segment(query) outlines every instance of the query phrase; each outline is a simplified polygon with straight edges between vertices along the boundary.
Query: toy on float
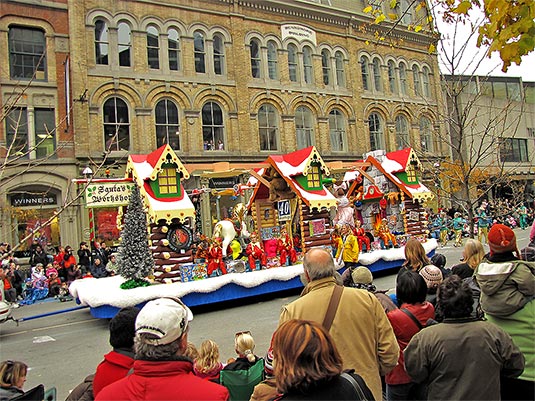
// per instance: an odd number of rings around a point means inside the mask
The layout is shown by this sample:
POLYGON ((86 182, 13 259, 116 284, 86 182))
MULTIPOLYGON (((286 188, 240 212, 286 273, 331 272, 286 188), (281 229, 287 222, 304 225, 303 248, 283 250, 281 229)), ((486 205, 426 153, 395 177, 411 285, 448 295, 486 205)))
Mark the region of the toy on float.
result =
POLYGON ((214 274, 219 275, 223 274, 227 274, 227 271, 225 263, 223 259, 222 239, 218 237, 212 239, 211 243, 208 249, 207 256, 207 274, 209 278, 214 274))
POLYGON ((335 186, 335 194, 334 194, 337 199, 337 210, 336 215, 333 219, 333 224, 342 226, 346 224, 354 227, 354 210, 346 194, 345 183, 339 186, 335 186))
POLYGON ((297 254, 293 246, 293 241, 287 231, 286 227, 283 226, 280 231, 280 235, 277 241, 277 250, 279 257, 280 266, 285 266, 294 264, 297 260, 297 254))
POLYGON ((357 219, 355 219, 355 225, 354 232, 357 239, 361 252, 370 252, 371 250, 371 241, 362 225, 361 221, 357 219), (365 245, 365 248, 362 246, 365 245))
POLYGON ((259 270, 262 268, 266 268, 267 264, 267 259, 266 254, 263 249, 257 233, 253 231, 250 236, 250 242, 247 246, 245 252, 247 256, 250 270, 259 270))
POLYGON ((388 248, 392 246, 396 248, 400 247, 399 246, 397 242, 396 238, 391 232, 388 226, 388 223, 386 219, 382 219, 380 224, 377 230, 378 230, 378 235, 379 237, 382 241, 384 245, 384 249, 388 248), (389 244, 391 243, 392 245, 389 244))

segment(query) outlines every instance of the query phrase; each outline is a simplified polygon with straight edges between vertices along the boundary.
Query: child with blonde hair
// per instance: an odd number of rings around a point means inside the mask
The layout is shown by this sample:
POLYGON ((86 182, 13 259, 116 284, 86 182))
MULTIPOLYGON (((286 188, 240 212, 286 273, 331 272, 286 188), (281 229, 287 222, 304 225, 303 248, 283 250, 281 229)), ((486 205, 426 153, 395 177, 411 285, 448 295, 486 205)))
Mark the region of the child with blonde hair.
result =
POLYGON ((204 340, 202 343, 198 351, 198 356, 194 362, 194 373, 198 376, 215 382, 219 382, 220 371, 223 369, 223 365, 220 361, 220 354, 218 345, 213 340, 204 340))

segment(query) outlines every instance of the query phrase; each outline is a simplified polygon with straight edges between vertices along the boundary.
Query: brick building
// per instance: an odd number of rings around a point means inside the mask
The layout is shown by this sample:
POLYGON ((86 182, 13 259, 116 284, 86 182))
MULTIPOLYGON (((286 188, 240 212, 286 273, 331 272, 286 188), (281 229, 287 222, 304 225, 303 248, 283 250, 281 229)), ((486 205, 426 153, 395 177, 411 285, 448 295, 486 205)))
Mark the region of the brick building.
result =
MULTIPOLYGON (((375 38, 387 34, 392 25, 371 26, 371 17, 361 12, 368 2, 357 0, 303 1, 173 0, 165 3, 154 1, 69 0, 68 5, 71 79, 74 102, 72 115, 75 137, 75 155, 79 177, 84 166, 104 160, 120 169, 111 173, 121 177, 129 153, 147 153, 168 142, 193 176, 186 185, 191 189, 207 185, 220 178, 243 182, 242 170, 232 172, 232 167, 261 162, 271 154, 281 154, 315 144, 325 161, 355 161, 368 151, 378 149, 390 151, 412 145, 421 155, 444 153, 437 138, 445 130, 438 122, 440 90, 440 79, 436 55, 427 53, 435 35, 426 27, 417 33, 406 26, 426 17, 425 10, 401 0, 395 10, 384 10, 402 15, 402 21, 388 33, 388 41, 376 42, 375 38), (230 169, 210 174, 210 163, 230 162, 230 169)), ((237 198, 206 193, 200 203, 204 231, 209 231, 214 218, 224 217, 237 198)), ((78 235, 61 241, 76 242, 87 225, 84 210, 79 209, 76 220, 78 235)))

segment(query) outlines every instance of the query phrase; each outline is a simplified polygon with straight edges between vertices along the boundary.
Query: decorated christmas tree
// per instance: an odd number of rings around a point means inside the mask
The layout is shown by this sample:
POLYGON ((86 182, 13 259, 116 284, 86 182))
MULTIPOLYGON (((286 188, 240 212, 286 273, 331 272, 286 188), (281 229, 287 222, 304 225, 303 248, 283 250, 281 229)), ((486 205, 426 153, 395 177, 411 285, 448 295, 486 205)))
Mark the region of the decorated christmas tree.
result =
POLYGON ((118 273, 128 280, 121 285, 122 289, 151 285, 145 278, 152 273, 154 262, 148 243, 147 220, 141 199, 138 186, 134 186, 125 217, 124 227, 121 235, 122 241, 119 251, 118 258, 118 273))

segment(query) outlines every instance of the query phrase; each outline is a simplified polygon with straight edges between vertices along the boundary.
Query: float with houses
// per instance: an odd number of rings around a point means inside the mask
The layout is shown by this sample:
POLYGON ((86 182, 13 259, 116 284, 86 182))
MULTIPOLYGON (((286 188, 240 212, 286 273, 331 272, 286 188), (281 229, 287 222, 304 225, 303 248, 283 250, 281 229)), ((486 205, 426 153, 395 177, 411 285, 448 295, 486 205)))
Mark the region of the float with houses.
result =
MULTIPOLYGON (((161 296, 179 296, 190 307, 300 288, 303 284, 299 277, 303 271, 300 261, 308 248, 320 246, 331 250, 331 236, 336 224, 341 200, 336 188, 342 188, 356 219, 360 219, 373 240, 374 249, 360 255, 359 261, 373 272, 400 266, 404 258, 403 248, 381 249, 386 247, 377 240, 377 223, 385 219, 401 245, 408 235, 416 236, 422 241, 427 253, 433 254, 437 242, 427 238, 425 203, 434 195, 418 182, 416 172, 421 164, 411 148, 396 152, 374 152, 366 155, 356 170, 348 169, 341 183, 331 177, 330 169, 314 146, 287 154, 269 156, 259 169, 250 169, 251 177, 245 188, 252 188, 252 193, 245 205, 236 205, 230 219, 223 219, 214 226, 213 235, 207 236, 195 229, 204 225, 194 222, 199 216, 183 184, 189 177, 189 172, 169 146, 165 145, 147 155, 129 155, 125 177, 138 185, 147 216, 149 245, 155 262, 153 275, 149 278, 154 284, 147 287, 122 290, 118 287, 125 279, 119 276, 100 279, 89 278, 75 281, 69 289, 81 304, 90 306, 93 317, 110 318, 122 307, 136 305, 161 296)), ((123 214, 121 209, 118 214, 118 226, 123 214)))

